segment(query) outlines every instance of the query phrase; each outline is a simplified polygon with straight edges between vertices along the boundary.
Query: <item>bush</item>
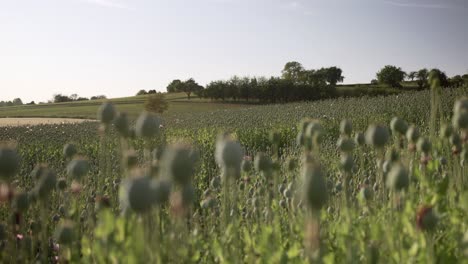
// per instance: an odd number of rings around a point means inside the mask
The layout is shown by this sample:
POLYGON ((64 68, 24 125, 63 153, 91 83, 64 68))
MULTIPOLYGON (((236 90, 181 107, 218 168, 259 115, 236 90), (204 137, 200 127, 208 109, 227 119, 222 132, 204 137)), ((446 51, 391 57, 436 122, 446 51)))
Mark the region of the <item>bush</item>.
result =
POLYGON ((164 94, 160 93, 155 93, 157 94, 151 94, 147 99, 145 103, 145 109, 149 112, 157 113, 161 114, 168 109, 168 103, 165 99, 165 98, 164 94))

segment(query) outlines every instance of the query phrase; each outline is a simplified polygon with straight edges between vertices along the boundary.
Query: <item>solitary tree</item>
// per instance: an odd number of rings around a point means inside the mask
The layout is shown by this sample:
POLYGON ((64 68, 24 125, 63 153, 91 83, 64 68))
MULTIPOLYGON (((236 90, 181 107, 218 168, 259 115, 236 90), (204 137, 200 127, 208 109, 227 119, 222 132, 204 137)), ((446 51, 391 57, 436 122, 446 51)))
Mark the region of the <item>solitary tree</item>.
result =
POLYGON ((181 80, 177 79, 174 79, 167 87, 167 91, 168 93, 172 93, 182 91, 183 82, 181 80))
POLYGON ((422 89, 427 87, 428 83, 427 84, 428 74, 428 70, 424 68, 417 72, 416 79, 417 77, 417 82, 419 89, 422 89))
POLYGON ((305 70, 301 64, 301 63, 294 61, 290 62, 287 62, 284 67, 282 71, 282 78, 293 81, 294 83, 298 83, 301 82, 303 75, 305 70))
POLYGON ((413 71, 409 73, 408 73, 407 77, 410 81, 414 81, 415 77, 416 79, 417 73, 418 72, 413 71))
POLYGON ((23 103, 21 99, 19 98, 15 98, 13 101, 13 105, 23 105, 23 103))
POLYGON ((149 95, 145 103, 145 109, 149 112, 157 113, 161 114, 169 108, 168 103, 165 99, 165 98, 164 94, 160 93, 157 93, 149 95))
POLYGON ((326 68, 324 69, 325 73, 325 77, 327 82, 331 85, 335 86, 337 83, 342 82, 343 82, 344 78, 342 75, 342 71, 340 68, 333 66, 335 67, 326 68))
POLYGON ((142 89, 141 91, 140 89, 136 95, 138 96, 141 95, 146 95, 147 93, 147 91, 142 89))
POLYGON ((185 92, 187 94, 187 98, 190 100, 191 96, 191 94, 197 91, 202 90, 203 90, 203 87, 196 82, 193 78, 189 78, 191 79, 186 80, 181 87, 181 91, 185 92))
POLYGON ((401 87, 400 83, 404 80, 405 74, 405 72, 400 68, 395 66, 387 65, 377 73, 377 78, 380 84, 381 83, 386 84, 391 86, 392 87, 401 87))

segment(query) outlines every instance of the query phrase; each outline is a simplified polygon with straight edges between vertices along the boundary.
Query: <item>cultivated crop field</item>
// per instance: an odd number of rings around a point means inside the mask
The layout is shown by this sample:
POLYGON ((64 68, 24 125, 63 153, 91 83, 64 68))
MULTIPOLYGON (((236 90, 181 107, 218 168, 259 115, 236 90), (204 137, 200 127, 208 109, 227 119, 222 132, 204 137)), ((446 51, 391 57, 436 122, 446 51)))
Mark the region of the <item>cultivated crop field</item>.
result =
POLYGON ((97 113, 99 122, 0 127, 0 201, 0 262, 5 263, 194 263, 468 263, 468 98, 468 88, 442 89, 436 87, 430 91, 412 92, 384 97, 338 99, 315 102, 259 106, 242 106, 202 111, 183 111, 156 116, 147 113, 123 115, 124 104, 104 102, 100 105, 86 106, 89 112, 97 113))

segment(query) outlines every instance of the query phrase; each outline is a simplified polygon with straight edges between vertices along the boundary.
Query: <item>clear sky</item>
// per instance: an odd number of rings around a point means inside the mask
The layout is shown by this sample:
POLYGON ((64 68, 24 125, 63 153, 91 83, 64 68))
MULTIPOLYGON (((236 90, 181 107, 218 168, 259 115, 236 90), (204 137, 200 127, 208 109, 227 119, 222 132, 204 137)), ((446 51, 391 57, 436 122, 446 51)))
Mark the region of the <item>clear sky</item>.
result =
POLYGON ((388 64, 400 66, 406 71, 427 67, 438 67, 450 75, 468 73, 468 0, 196 0, 0 0, 0 100, 11 100, 17 96, 25 101, 46 101, 57 93, 69 94, 76 93, 82 96, 104 94, 110 97, 131 96, 141 89, 156 89, 163 92, 170 80, 192 78, 204 85, 212 80, 227 79, 234 75, 265 76, 278 76, 285 62, 295 60, 300 62, 307 68, 317 68, 336 65, 343 69, 346 83, 369 82, 380 68, 388 64))

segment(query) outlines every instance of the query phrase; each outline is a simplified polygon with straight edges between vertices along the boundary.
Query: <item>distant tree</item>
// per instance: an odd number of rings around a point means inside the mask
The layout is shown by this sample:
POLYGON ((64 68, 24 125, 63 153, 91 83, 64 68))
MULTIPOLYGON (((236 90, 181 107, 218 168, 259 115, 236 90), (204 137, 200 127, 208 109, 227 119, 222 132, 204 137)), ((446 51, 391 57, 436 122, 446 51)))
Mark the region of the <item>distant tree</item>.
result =
POLYGON ((432 69, 429 73, 428 80, 429 78, 429 84, 431 84, 434 79, 439 79, 439 80, 441 87, 447 87, 450 85, 448 79, 447 75, 442 71, 440 69, 434 68, 436 69, 432 69))
POLYGON ((417 81, 417 82, 419 89, 422 89, 427 87, 428 85, 428 74, 429 74, 427 69, 423 68, 424 69, 419 70, 416 75, 417 81))
POLYGON ((97 100, 106 99, 108 98, 104 95, 96 95, 98 96, 93 96, 89 99, 92 100, 97 100))
POLYGON ((70 101, 76 101, 78 98, 78 94, 72 94, 68 97, 72 100, 70 101))
POLYGON ((379 83, 378 80, 374 79, 372 79, 371 82, 372 85, 377 85, 379 83))
POLYGON ((157 92, 157 91, 153 89, 154 90, 148 90, 148 94, 156 94, 157 92))
POLYGON ((389 65, 387 65, 377 73, 377 78, 379 82, 380 83, 389 85, 392 87, 401 87, 401 83, 404 79, 405 76, 405 72, 400 68, 395 66, 389 65))
POLYGON ((282 71, 282 78, 293 81, 294 83, 298 83, 302 82, 303 74, 305 70, 301 64, 301 63, 295 61, 291 61, 286 63, 282 71))
POLYGON ((464 81, 462 77, 463 76, 457 75, 449 79, 449 86, 453 86, 457 87, 462 86, 464 85, 464 81))
POLYGON ((407 75, 407 77, 410 81, 414 81, 415 77, 416 79, 417 73, 418 72, 413 71, 411 73, 410 71, 407 75))
POLYGON ((344 81, 344 77, 342 75, 342 71, 340 68, 333 66, 335 67, 331 67, 323 69, 326 80, 330 85, 334 86, 338 83, 340 83, 344 81))
POLYGON ((53 98, 53 102, 56 103, 69 102, 73 100, 69 97, 65 95, 59 94, 55 94, 53 98))
POLYGON ((468 74, 464 74, 463 76, 462 74, 462 77, 466 86, 468 86, 468 74))
POLYGON ((12 105, 23 105, 23 103, 21 99, 19 98, 15 98, 12 103, 14 104, 12 105))
POLYGON ((148 96, 145 103, 145 109, 150 112, 157 113, 161 114, 168 109, 169 106, 168 103, 165 99, 165 98, 164 94, 160 93, 156 93, 148 96))
POLYGON ((144 95, 148 94, 147 91, 142 89, 143 90, 139 90, 136 95, 139 96, 140 95, 144 95))
POLYGON ((90 100, 88 98, 84 97, 79 97, 75 100, 78 101, 85 101, 90 100))
POLYGON ((27 105, 35 105, 36 104, 35 101, 31 101, 30 103, 27 103, 27 105))
POLYGON ((174 79, 167 87, 167 91, 168 93, 172 93, 182 91, 182 87, 184 84, 181 80, 177 79, 174 79))
POLYGON ((181 91, 185 92, 187 94, 187 98, 190 100, 191 96, 191 94, 197 91, 202 90, 203 90, 203 87, 196 82, 192 77, 184 82, 181 88, 181 91))

